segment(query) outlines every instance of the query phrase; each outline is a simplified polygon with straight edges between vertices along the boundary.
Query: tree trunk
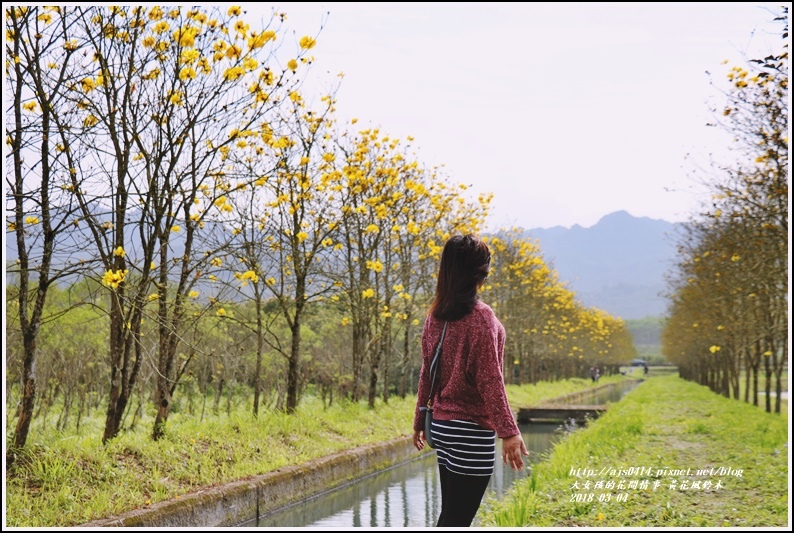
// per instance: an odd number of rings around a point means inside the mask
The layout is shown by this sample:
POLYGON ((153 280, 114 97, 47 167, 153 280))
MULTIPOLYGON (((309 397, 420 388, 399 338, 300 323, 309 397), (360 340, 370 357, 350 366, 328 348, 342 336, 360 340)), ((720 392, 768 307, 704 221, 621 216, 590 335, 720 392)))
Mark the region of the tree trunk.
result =
POLYGON ((258 418, 258 412, 260 400, 261 378, 261 370, 263 346, 262 315, 261 304, 261 300, 258 289, 256 295, 256 299, 257 335, 257 345, 256 360, 254 382, 254 393, 253 414, 254 418, 258 418))
POLYGON ((23 393, 22 399, 19 410, 19 414, 14 437, 14 447, 20 449, 24 447, 28 435, 35 403, 36 389, 36 340, 35 335, 28 333, 24 335, 23 340, 25 353, 23 367, 23 381, 22 385, 23 393))
POLYGON ((298 404, 299 366, 300 360, 301 326, 303 303, 303 292, 299 284, 299 290, 296 290, 296 306, 295 313, 291 329, 292 335, 290 355, 288 363, 287 388, 286 413, 294 413, 298 404))
POLYGON ((408 371, 410 364, 411 357, 410 342, 410 333, 411 325, 410 327, 411 316, 409 316, 405 323, 403 342, 403 355, 400 373, 400 381, 399 394, 402 399, 406 397, 408 389, 407 383, 408 375, 408 371))

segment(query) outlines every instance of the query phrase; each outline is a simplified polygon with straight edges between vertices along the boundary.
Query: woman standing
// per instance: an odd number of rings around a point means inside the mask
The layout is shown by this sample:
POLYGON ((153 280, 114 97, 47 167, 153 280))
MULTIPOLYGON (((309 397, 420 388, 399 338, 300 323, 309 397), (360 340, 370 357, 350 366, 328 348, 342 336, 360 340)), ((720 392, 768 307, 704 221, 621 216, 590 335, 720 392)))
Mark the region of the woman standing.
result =
POLYGON ((491 256, 487 246, 481 239, 468 235, 451 237, 444 246, 439 267, 435 298, 431 305, 422 333, 423 364, 420 374, 417 407, 415 412, 413 443, 420 451, 425 447, 424 411, 419 408, 428 405, 430 389, 429 366, 446 323, 439 373, 432 402, 434 410, 431 434, 436 446, 442 495, 442 507, 437 527, 470 527, 494 470, 496 437, 503 439, 502 454, 504 463, 517 471, 523 468, 523 456, 528 453, 507 399, 502 371, 505 330, 490 307, 479 299, 478 292, 488 276, 491 256))

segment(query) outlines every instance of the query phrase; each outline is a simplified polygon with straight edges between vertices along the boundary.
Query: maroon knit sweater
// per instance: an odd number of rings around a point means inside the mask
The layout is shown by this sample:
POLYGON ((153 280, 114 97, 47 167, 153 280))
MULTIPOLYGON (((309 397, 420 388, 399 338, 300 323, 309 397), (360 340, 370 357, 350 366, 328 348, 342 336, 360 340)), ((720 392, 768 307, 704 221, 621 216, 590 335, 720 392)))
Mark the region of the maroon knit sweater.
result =
MULTIPOLYGON (((470 420, 486 428, 494 430, 500 439, 519 434, 519 430, 507 399, 502 369, 505 338, 505 329, 488 305, 478 300, 471 312, 462 318, 448 323, 441 356, 440 374, 437 378, 433 415, 435 420, 470 420)), ((445 322, 430 315, 425 321, 422 336, 423 364, 420 373, 417 405, 413 426, 415 431, 424 430, 424 412, 420 412, 419 407, 427 404, 430 387, 429 368, 445 322)))

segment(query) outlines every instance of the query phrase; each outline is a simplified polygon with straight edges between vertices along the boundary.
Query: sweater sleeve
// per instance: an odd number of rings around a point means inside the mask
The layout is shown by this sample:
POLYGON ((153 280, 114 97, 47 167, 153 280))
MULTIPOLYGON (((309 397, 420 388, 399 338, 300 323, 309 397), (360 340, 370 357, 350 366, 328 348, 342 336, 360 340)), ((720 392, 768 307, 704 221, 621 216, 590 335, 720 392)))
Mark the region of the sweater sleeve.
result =
POLYGON ((426 319, 423 328, 421 344, 422 348, 422 365, 420 370, 417 397, 417 406, 416 404, 413 426, 414 431, 419 431, 424 430, 424 414, 419 408, 427 404, 430 386, 429 377, 429 370, 426 363, 427 359, 424 355, 426 350, 425 345, 427 341, 427 331, 428 325, 426 319))
POLYGON ((491 311, 483 317, 483 324, 473 339, 472 353, 477 355, 470 360, 470 372, 474 377, 477 388, 483 398, 489 418, 499 438, 506 438, 520 433, 515 417, 510 408, 505 389, 503 371, 504 329, 491 311))

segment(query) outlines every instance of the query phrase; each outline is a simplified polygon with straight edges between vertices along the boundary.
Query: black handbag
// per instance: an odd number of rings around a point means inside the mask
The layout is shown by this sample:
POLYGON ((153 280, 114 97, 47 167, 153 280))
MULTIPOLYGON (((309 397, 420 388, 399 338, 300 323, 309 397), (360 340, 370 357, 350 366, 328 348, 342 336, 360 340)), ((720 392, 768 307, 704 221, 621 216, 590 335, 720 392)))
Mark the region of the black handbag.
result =
POLYGON ((426 406, 420 407, 420 411, 424 411, 425 415, 424 427, 425 439, 430 448, 436 449, 436 444, 432 438, 431 428, 433 419, 433 409, 432 402, 435 389, 436 381, 440 364, 440 356, 442 352, 442 347, 447 327, 447 322, 445 322, 439 342, 437 346, 432 360, 430 366, 429 371, 431 382, 430 391, 428 397, 428 401, 426 406))

